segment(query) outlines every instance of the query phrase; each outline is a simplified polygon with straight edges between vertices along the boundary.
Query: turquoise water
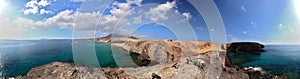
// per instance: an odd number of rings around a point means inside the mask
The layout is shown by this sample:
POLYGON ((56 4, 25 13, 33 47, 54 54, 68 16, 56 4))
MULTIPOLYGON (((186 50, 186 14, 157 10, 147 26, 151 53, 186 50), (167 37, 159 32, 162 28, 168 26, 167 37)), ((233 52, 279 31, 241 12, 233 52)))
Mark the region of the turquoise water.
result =
POLYGON ((248 54, 244 55, 238 55, 231 53, 231 58, 232 56, 233 60, 237 65, 246 67, 249 66, 258 66, 263 68, 265 73, 266 72, 274 75, 287 76, 292 79, 300 79, 300 45, 266 45, 265 49, 267 52, 262 53, 259 55, 248 54))
MULTIPOLYGON (((73 63, 72 44, 71 46, 72 41, 70 40, 29 40, 25 41, 15 40, 1 40, 0 43, 0 76, 2 77, 23 75, 25 74, 32 68, 51 63, 56 61, 61 62, 68 62, 73 63)), ((117 59, 123 60, 122 63, 128 63, 128 61, 124 60, 127 58, 124 58, 128 55, 123 53, 118 53, 114 55, 112 55, 111 48, 111 46, 107 44, 96 42, 96 45, 97 57, 101 67, 118 67, 113 58, 113 56, 117 59)))
POLYGON ((7 40, 5 41, 0 41, 0 54, 1 58, 0 67, 0 71, 2 74, 2 76, 13 76, 26 74, 31 68, 39 66, 50 63, 55 61, 68 62, 73 62, 72 58, 71 47, 71 41, 69 40, 63 40, 43 41, 45 40, 38 41, 34 40, 28 41, 19 41, 7 40))

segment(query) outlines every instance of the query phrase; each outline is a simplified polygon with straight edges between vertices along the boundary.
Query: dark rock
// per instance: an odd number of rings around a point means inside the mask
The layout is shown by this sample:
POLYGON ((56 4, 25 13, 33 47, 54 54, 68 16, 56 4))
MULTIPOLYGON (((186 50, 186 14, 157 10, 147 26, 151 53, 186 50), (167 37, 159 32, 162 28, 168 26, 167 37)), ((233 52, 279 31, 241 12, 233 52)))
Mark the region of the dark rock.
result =
MULTIPOLYGON (((133 53, 138 56, 135 58, 136 57, 132 57, 132 59, 137 65, 142 66, 146 66, 150 64, 151 62, 151 60, 149 56, 145 54, 139 55, 141 54, 133 53)), ((134 54, 132 54, 132 55, 133 55, 134 54)))
POLYGON ((233 43, 227 44, 227 52, 233 52, 239 54, 245 54, 249 53, 256 54, 260 54, 262 52, 267 52, 264 50, 263 49, 265 46, 259 43, 253 42, 235 42, 233 43))
POLYGON ((249 76, 250 79, 274 79, 276 76, 268 74, 264 74, 258 71, 253 71, 255 72, 250 71, 246 71, 246 72, 249 76))
POLYGON ((154 73, 152 73, 152 79, 160 79, 162 78, 158 75, 154 73))
POLYGON ((116 34, 110 34, 104 37, 100 37, 103 38, 107 38, 111 39, 112 38, 116 38, 125 37, 133 39, 139 39, 136 37, 128 35, 116 34))
POLYGON ((50 64, 38 67, 32 69, 21 79, 83 79, 100 78, 106 78, 105 75, 99 73, 103 72, 102 71, 101 69, 95 70, 90 69, 82 67, 77 67, 73 64, 57 62, 55 62, 50 64), (97 74, 93 74, 93 73, 97 73, 97 74))
POLYGON ((225 66, 228 67, 234 67, 235 65, 232 60, 230 56, 227 54, 226 53, 225 62, 225 66))
POLYGON ((225 67, 224 69, 223 67, 223 72, 221 74, 219 79, 249 79, 249 77, 247 73, 244 73, 244 71, 236 71, 236 69, 234 68, 229 67, 225 67))

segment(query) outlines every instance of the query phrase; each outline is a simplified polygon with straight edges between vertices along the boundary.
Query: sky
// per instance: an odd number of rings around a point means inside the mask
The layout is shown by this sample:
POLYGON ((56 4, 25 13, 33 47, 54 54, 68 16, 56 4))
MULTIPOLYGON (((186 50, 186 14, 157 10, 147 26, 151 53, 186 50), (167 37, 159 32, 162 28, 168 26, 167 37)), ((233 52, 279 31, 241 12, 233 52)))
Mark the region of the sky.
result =
MULTIPOLYGON (((185 40, 191 40, 190 36, 195 36, 198 41, 211 41, 211 35, 214 34, 214 29, 209 29, 202 16, 191 3, 185 0, 115 0, 97 0, 93 1, 77 0, 0 0, 0 39, 39 39, 43 38, 56 39, 85 38, 89 38, 94 36, 99 37, 105 36, 112 33, 131 35, 143 39, 177 39, 182 38, 185 40)), ((226 38, 227 42, 247 41, 251 41, 265 43, 284 43, 291 44, 300 43, 300 0, 213 0, 219 11, 224 24, 226 38)))

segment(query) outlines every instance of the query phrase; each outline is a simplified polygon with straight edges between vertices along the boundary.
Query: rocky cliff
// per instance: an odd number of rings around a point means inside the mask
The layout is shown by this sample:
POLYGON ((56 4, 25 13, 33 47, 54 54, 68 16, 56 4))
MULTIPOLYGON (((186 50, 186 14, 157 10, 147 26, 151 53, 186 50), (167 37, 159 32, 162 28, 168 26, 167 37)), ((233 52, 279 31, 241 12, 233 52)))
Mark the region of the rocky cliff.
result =
POLYGON ((160 61, 161 58, 167 57, 167 62, 171 62, 173 60, 180 59, 181 57, 185 57, 194 56, 207 53, 210 55, 211 54, 207 52, 216 51, 225 51, 225 48, 222 49, 222 47, 226 47, 221 45, 223 44, 217 44, 209 42, 191 42, 167 40, 162 40, 164 41, 158 40, 146 40, 128 39, 120 38, 116 38, 111 40, 103 39, 99 39, 98 41, 107 43, 120 47, 133 54, 138 54, 140 59, 155 60, 160 61))
MULTIPOLYGON (((176 62, 169 63, 165 64, 159 64, 152 66, 147 67, 127 68, 90 68, 77 66, 73 64, 67 63, 56 62, 46 65, 35 68, 34 68, 26 75, 21 78, 24 79, 205 79, 205 75, 209 70, 209 61, 207 60, 202 60, 203 57, 189 57, 184 63, 176 62), (201 60, 196 60, 194 59, 198 59, 201 58, 201 60), (198 63, 198 65, 194 64, 198 63)), ((233 68, 225 68, 227 69, 222 70, 219 78, 222 79, 249 79, 249 78, 248 74, 244 71, 233 68)))

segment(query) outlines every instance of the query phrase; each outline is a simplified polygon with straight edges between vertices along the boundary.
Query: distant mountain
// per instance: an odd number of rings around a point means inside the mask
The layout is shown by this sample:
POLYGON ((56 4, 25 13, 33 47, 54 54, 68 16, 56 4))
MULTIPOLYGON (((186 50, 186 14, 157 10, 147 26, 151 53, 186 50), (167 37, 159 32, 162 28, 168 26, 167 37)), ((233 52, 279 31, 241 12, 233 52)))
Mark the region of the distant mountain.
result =
POLYGON ((137 37, 124 35, 118 34, 110 34, 104 37, 100 37, 103 38, 113 38, 111 37, 118 38, 124 38, 125 37, 133 39, 139 39, 137 37))
POLYGON ((42 40, 48 40, 50 39, 44 38, 39 39, 42 40))

